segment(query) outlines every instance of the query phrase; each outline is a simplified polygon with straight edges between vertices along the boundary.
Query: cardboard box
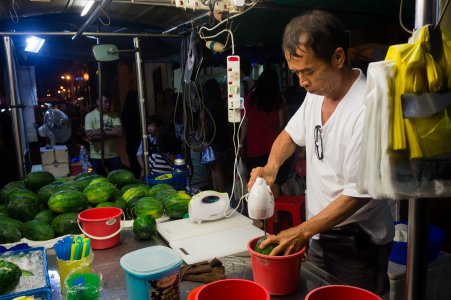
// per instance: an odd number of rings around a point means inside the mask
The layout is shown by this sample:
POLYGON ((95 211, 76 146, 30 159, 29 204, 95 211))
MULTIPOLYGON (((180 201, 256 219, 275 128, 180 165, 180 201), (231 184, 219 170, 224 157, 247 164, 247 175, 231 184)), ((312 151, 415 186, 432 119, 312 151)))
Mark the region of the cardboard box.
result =
POLYGON ((64 177, 69 176, 70 172, 69 165, 69 159, 67 147, 64 145, 56 145, 51 148, 42 147, 40 148, 42 163, 42 169, 50 172, 56 177, 64 177))

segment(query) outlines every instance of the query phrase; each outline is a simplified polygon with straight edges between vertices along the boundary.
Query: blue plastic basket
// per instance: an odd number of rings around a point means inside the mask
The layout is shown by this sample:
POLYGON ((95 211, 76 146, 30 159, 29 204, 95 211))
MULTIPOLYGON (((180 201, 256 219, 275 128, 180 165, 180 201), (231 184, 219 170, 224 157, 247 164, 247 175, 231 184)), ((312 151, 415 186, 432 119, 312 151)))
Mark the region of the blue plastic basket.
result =
POLYGON ((152 174, 150 175, 144 179, 144 180, 149 187, 151 187, 158 184, 167 184, 173 186, 173 180, 172 178, 166 179, 156 180, 155 178, 165 174, 152 174))
POLYGON ((37 299, 47 299, 52 300, 51 290, 50 277, 49 279, 48 269, 46 249, 43 247, 35 247, 33 248, 29 248, 20 250, 16 250, 3 253, 0 258, 9 256, 21 253, 26 254, 33 252, 42 252, 43 260, 43 265, 46 283, 44 287, 41 287, 19 292, 15 292, 5 295, 0 295, 0 300, 7 300, 22 296, 33 296, 37 299))
MULTIPOLYGON (((431 224, 429 225, 428 244, 428 263, 432 262, 439 256, 442 243, 444 241, 446 234, 444 230, 436 226, 431 224)), ((392 249, 389 256, 389 260, 399 264, 406 265, 407 257, 407 248, 408 242, 403 242, 393 241, 392 249)), ((394 224, 408 224, 405 222, 398 222, 394 224)))

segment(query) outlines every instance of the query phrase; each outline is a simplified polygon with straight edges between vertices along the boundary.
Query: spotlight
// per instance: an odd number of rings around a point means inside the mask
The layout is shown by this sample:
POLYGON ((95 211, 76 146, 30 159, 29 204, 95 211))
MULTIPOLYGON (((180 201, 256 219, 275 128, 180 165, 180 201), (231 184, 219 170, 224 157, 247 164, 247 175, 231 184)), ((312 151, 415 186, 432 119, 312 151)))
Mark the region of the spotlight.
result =
POLYGON ((25 51, 29 52, 38 53, 45 41, 46 40, 35 36, 32 36, 26 39, 27 45, 25 49, 25 51))
POLYGON ((94 0, 89 0, 88 2, 87 0, 84 8, 81 13, 81 15, 82 17, 86 15, 89 11, 93 5, 94 4, 94 0))

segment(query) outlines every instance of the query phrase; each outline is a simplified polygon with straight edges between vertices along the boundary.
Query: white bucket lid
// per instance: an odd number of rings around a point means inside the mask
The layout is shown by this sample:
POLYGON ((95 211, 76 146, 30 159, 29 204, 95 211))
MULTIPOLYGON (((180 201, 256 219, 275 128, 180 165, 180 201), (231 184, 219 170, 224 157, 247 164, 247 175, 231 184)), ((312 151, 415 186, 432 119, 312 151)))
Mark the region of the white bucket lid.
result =
POLYGON ((130 273, 132 273, 137 276, 146 276, 155 274, 161 272, 163 272, 176 266, 178 267, 182 264, 182 260, 178 253, 172 249, 164 246, 153 246, 131 252, 123 256, 120 260, 120 264, 123 269, 130 273))

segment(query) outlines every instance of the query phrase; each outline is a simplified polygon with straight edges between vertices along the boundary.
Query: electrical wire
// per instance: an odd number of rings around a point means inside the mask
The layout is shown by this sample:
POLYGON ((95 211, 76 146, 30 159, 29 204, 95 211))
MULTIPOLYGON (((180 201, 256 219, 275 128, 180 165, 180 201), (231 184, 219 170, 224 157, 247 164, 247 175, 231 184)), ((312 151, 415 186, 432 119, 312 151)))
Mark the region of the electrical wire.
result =
POLYGON ((100 8, 101 12, 105 15, 108 21, 106 24, 100 17, 98 19, 101 24, 105 26, 109 26, 111 24, 111 20, 109 16, 103 8, 100 8))
POLYGON ((399 21, 400 25, 404 31, 405 31, 410 34, 413 34, 413 31, 408 29, 404 24, 402 18, 403 1, 403 0, 400 1, 399 17, 399 21))
POLYGON ((228 209, 224 210, 224 217, 231 217, 236 210, 241 206, 241 211, 245 207, 240 205, 243 203, 243 199, 247 199, 248 193, 244 194, 244 187, 242 178, 240 173, 241 172, 237 172, 238 158, 238 154, 239 148, 238 149, 239 141, 239 134, 246 114, 246 110, 243 106, 243 114, 237 130, 235 130, 236 124, 237 123, 233 123, 233 129, 234 135, 232 139, 233 140, 234 152, 235 160, 234 158, 233 178, 232 191, 229 197, 228 205, 228 209), (238 200, 236 207, 230 210, 230 201, 231 203, 233 193, 235 190, 236 177, 237 173, 238 173, 238 176, 241 188, 241 192, 242 196, 238 200))
POLYGON ((232 16, 220 22, 214 26, 215 27, 209 28, 204 26, 200 27, 199 31, 198 32, 199 35, 202 39, 202 32, 203 30, 212 31, 214 30, 225 22, 227 22, 231 19, 235 18, 245 13, 253 8, 258 2, 258 0, 255 1, 255 2, 250 5, 248 9, 244 10, 243 11, 232 16))
POLYGON ((18 23, 19 19, 15 6, 16 6, 15 1, 16 0, 12 0, 11 2, 11 6, 13 13, 14 11, 14 16, 11 12, 11 10, 8 11, 11 19, 13 22, 14 23, 18 23))

